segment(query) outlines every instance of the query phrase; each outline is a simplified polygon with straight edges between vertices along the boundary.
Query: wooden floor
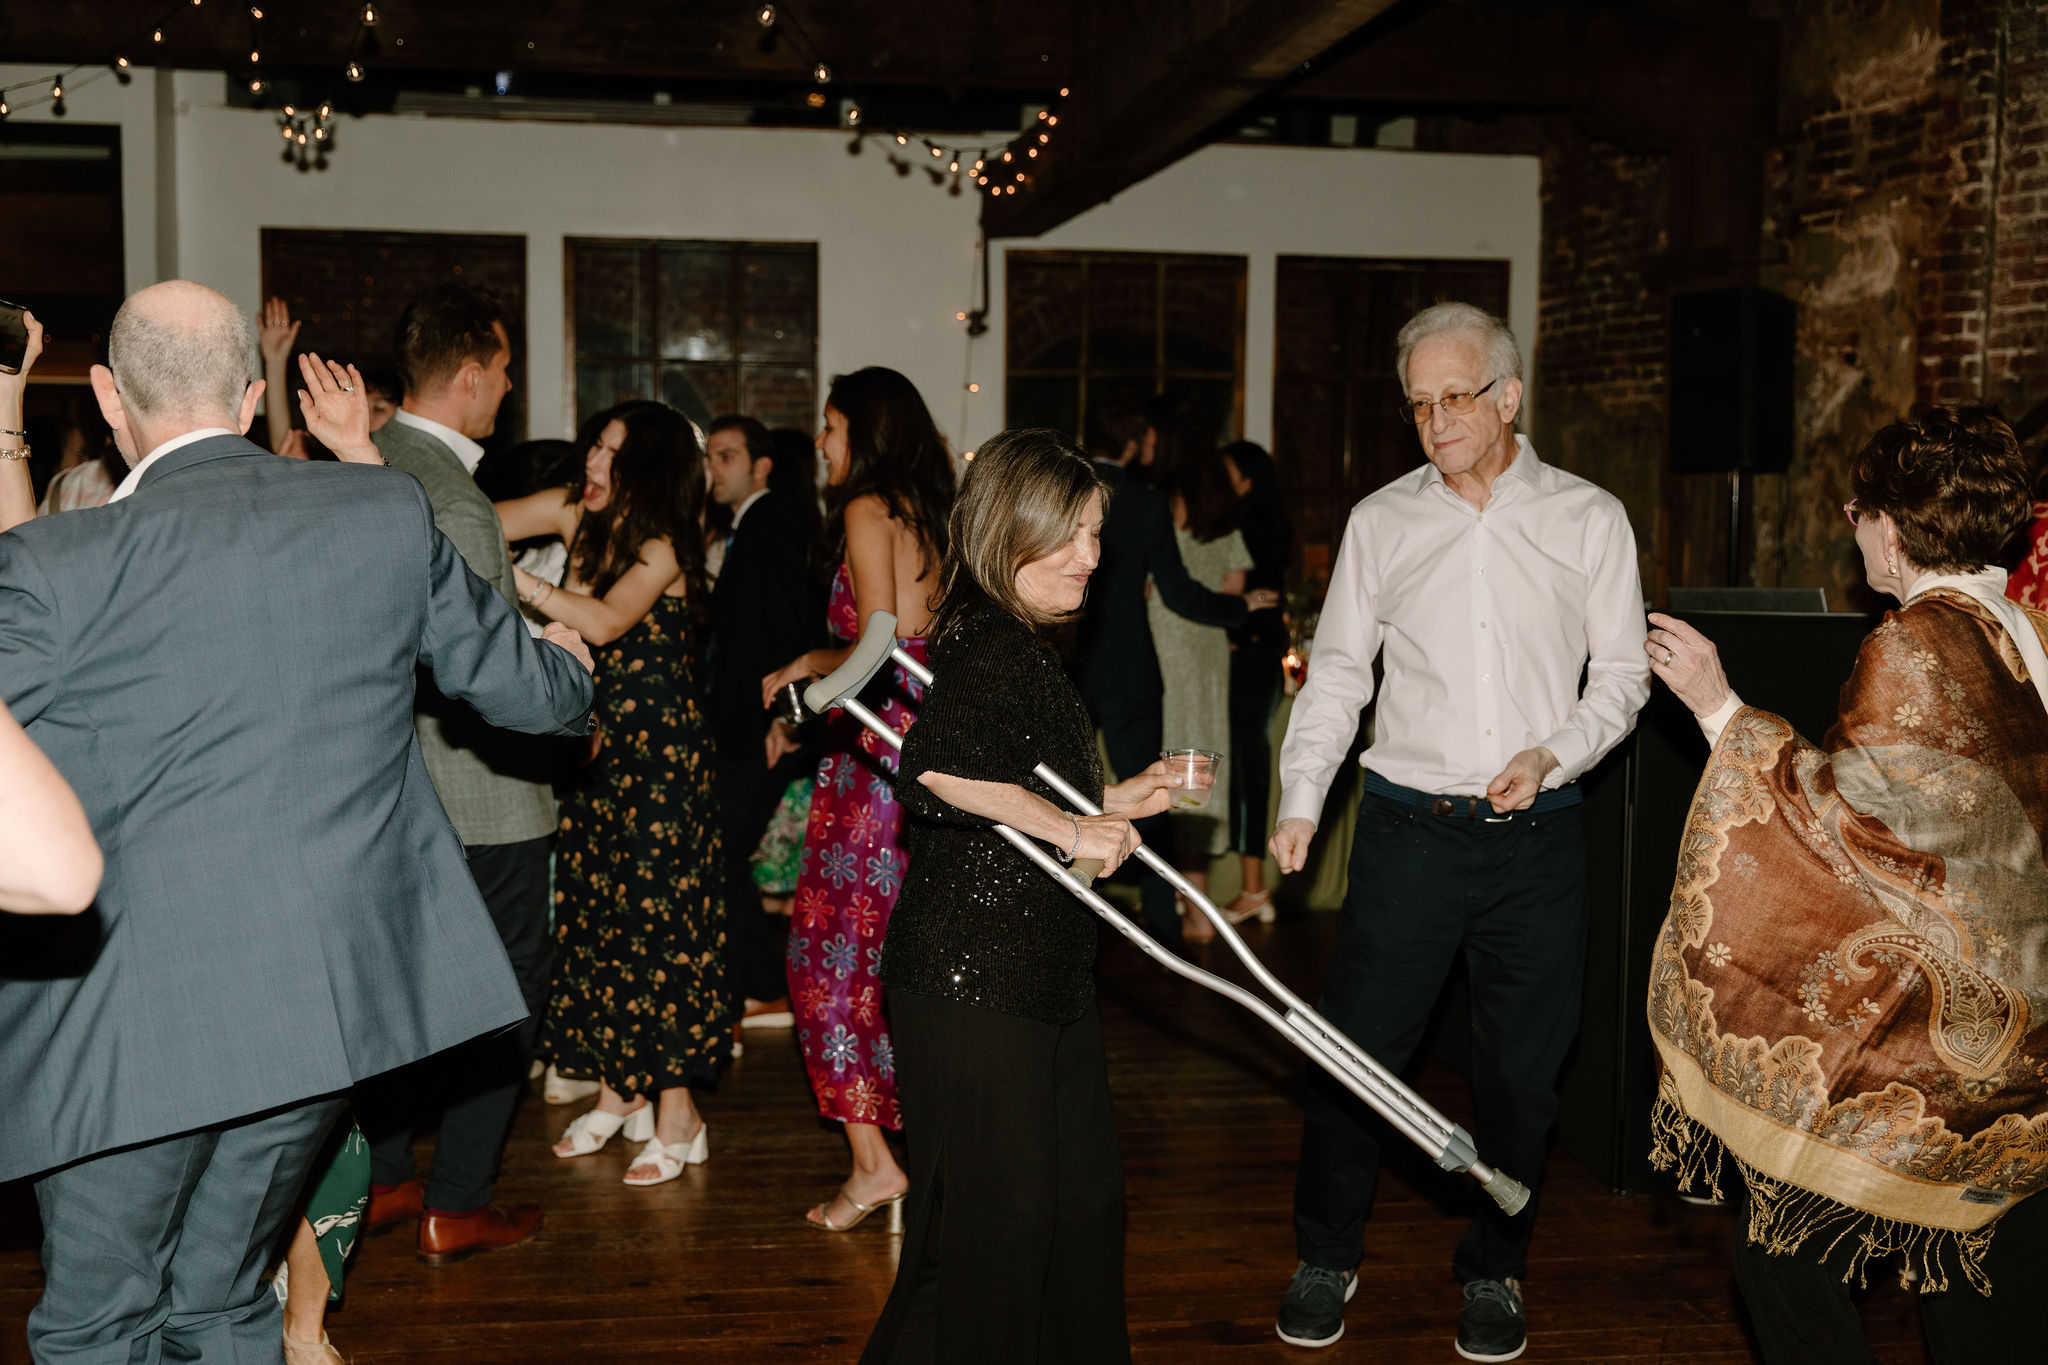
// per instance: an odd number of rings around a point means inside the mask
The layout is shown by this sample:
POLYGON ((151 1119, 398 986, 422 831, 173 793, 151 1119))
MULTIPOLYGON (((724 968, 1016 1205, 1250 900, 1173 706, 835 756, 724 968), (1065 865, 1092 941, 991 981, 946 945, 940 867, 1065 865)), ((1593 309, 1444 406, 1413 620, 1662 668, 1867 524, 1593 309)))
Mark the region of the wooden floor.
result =
MULTIPOLYGON (((816 1121, 791 1034, 759 1032, 703 1108, 711 1125, 711 1161, 667 1186, 635 1191, 618 1184, 629 1157, 620 1142, 595 1157, 558 1162, 546 1146, 574 1110, 526 1103, 507 1149, 498 1197, 545 1204, 548 1221, 529 1245, 434 1271, 417 1264, 405 1233, 365 1242, 349 1273, 347 1302, 330 1316, 332 1338, 356 1364, 506 1362, 842 1362, 855 1358, 894 1274, 896 1245, 878 1217, 845 1236, 811 1231, 800 1210, 829 1194, 847 1165, 842 1140, 816 1121)), ((1460 1184, 1418 1157, 1401 1159, 1382 1184, 1345 1340, 1321 1354, 1288 1348, 1273 1336, 1273 1311, 1295 1263, 1290 1218, 1300 1067, 1298 1055, 1241 1009, 1161 971, 1118 940, 1104 949, 1103 1012, 1129 1188, 1128 1307, 1135 1358, 1160 1365, 1219 1361, 1449 1362, 1459 1291, 1447 1265, 1463 1227, 1460 1184)), ((1753 1361, 1728 1274, 1729 1216, 1664 1198, 1615 1198, 1569 1157, 1553 1156, 1527 1284, 1531 1361, 1717 1364, 1753 1361)), ((22 1328, 40 1287, 33 1205, 22 1186, 0 1186, 0 1365, 27 1361, 22 1328)), ((1252 932, 1250 941, 1301 990, 1313 991, 1332 917, 1318 915, 1252 932)), ((1887 1280, 1864 1305, 1871 1344, 1883 1365, 1925 1362, 1910 1299, 1887 1280)), ((1462 1118, 1461 1082, 1451 1073, 1425 1069, 1420 1084, 1431 1099, 1462 1118)))

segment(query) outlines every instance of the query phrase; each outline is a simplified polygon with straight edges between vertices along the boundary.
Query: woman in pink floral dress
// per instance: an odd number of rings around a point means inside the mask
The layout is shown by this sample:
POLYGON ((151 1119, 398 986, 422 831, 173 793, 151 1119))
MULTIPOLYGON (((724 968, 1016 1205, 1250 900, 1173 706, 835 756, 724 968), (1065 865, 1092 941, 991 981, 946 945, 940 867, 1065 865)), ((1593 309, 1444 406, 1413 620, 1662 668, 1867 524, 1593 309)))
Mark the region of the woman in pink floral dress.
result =
MULTIPOLYGON (((831 717, 810 811, 792 916, 787 965, 799 1039, 821 1115, 845 1124, 854 1169, 834 1198, 809 1210, 808 1221, 826 1231, 846 1231, 875 1208, 900 1201, 909 1183, 883 1132, 900 1130, 893 1049, 883 1014, 878 968, 882 942, 907 866, 901 813, 893 789, 896 755, 843 713, 831 717)), ((899 635, 916 658, 924 657, 923 634, 935 603, 955 482, 950 456, 914 386, 895 371, 870 367, 834 380, 816 447, 825 458, 832 515, 827 535, 842 548, 827 614, 832 632, 844 645, 808 652, 763 680, 764 705, 787 683, 823 676, 842 663, 870 613, 887 610, 897 617, 899 635)), ((900 733, 909 727, 920 689, 897 667, 878 675, 861 698, 900 733)), ((795 743, 785 726, 771 729, 771 750, 795 743)))

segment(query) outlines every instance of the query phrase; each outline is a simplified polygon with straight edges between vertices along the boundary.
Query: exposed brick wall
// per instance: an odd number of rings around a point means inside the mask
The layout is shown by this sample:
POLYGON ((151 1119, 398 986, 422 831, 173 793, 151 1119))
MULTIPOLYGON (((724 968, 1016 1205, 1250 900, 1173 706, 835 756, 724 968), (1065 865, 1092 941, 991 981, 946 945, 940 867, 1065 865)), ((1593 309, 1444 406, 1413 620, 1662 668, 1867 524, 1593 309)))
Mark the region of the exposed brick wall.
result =
POLYGON ((2004 55, 1999 69, 2001 100, 1999 173, 1995 193, 1995 260, 1992 287, 1993 304, 1986 345, 1989 373, 1986 396, 2016 419, 2031 405, 2048 400, 2048 7, 2035 4, 2009 7, 2004 16, 2004 55))

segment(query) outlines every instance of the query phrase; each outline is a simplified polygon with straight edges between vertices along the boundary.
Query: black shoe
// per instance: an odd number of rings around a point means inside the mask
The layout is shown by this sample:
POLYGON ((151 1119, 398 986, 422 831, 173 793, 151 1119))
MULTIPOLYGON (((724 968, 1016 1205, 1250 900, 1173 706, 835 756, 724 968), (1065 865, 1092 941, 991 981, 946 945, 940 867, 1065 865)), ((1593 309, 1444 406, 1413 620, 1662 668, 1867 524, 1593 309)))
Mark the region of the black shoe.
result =
POLYGON ((1521 1291, 1517 1279, 1475 1280, 1464 1285, 1465 1303, 1459 1315, 1455 1350, 1466 1360, 1482 1362, 1506 1362, 1520 1357, 1526 1348, 1526 1332, 1521 1291))
POLYGON ((1290 1344, 1307 1347, 1323 1347, 1335 1343, 1344 1333, 1343 1315, 1345 1306, 1357 1289, 1356 1272, 1330 1270, 1301 1262, 1281 1303, 1276 1328, 1279 1338, 1290 1344))

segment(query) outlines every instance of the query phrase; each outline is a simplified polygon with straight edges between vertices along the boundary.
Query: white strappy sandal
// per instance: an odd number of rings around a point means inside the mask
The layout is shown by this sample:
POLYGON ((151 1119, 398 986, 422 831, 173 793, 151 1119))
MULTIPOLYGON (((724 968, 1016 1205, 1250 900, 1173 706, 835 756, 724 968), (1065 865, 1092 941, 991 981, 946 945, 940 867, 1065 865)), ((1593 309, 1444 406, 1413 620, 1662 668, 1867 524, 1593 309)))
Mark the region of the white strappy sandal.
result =
POLYGON ((687 1165, 704 1165, 708 1159, 708 1123, 705 1123, 693 1138, 685 1142, 665 1145, 657 1137, 649 1139, 631 1164, 630 1169, 644 1165, 654 1165, 658 1173, 654 1178, 636 1179, 629 1175, 622 1180, 625 1185, 637 1187, 653 1186, 676 1179, 687 1165))
POLYGON ((647 1102, 629 1113, 621 1115, 594 1108, 571 1121, 562 1135, 573 1146, 571 1151, 554 1153, 559 1158, 586 1156, 600 1151, 614 1135, 623 1130, 627 1139, 633 1141, 644 1141, 653 1138, 655 1125, 652 1102, 647 1102))

